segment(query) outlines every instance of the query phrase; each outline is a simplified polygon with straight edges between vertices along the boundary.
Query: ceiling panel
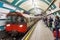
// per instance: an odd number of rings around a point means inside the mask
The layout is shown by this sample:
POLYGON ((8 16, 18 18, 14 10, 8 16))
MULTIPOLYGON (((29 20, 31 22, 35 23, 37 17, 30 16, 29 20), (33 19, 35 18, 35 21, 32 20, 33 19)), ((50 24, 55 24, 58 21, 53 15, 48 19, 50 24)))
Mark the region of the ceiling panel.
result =
MULTIPOLYGON (((33 7, 33 3, 32 0, 2 0, 4 2, 14 6, 21 9, 23 9, 29 11, 31 8, 35 8, 33 7)), ((47 7, 47 4, 45 2, 43 2, 45 0, 41 1, 41 0, 35 0, 35 3, 38 7, 40 7, 41 9, 45 10, 44 7, 47 7), (46 5, 44 7, 42 5, 46 5), (43 4, 41 5, 41 4, 43 4)))
MULTIPOLYGON (((36 7, 45 11, 46 10, 53 0, 2 0, 4 2, 15 7, 20 10, 32 11, 30 10, 33 9, 34 9, 34 7, 33 3, 37 6, 36 7), (34 2, 32 1, 36 1, 34 2)), ((57 6, 58 2, 57 3, 58 0, 52 5, 51 5, 50 9, 54 10, 55 9, 59 6, 57 6)))

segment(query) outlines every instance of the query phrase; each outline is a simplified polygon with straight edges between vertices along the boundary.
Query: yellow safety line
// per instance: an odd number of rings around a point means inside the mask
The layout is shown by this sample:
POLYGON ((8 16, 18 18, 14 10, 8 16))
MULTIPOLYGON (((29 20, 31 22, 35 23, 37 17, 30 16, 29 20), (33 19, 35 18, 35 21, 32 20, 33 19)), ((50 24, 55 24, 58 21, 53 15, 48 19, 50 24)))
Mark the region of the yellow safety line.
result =
POLYGON ((35 28, 36 27, 32 27, 32 28, 28 33, 25 39, 23 40, 27 40, 31 37, 30 36, 35 28))

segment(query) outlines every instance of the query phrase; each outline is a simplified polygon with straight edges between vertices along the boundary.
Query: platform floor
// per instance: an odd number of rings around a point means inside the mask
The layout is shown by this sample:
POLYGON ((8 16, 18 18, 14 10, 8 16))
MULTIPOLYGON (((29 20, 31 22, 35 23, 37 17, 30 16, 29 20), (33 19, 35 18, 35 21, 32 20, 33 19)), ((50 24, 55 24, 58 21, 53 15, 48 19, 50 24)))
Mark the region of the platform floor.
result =
POLYGON ((42 20, 38 21, 38 22, 35 29, 32 34, 29 40, 54 40, 53 34, 48 27, 44 24, 43 20, 42 20))

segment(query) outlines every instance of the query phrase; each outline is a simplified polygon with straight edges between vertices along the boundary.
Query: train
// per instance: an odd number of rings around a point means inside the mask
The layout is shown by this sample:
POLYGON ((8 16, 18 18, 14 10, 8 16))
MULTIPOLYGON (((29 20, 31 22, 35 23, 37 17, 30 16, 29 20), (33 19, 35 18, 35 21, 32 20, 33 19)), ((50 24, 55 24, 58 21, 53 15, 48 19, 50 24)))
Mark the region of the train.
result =
POLYGON ((7 19, 5 27, 5 30, 8 32, 16 32, 14 31, 19 32, 23 33, 27 31, 27 22, 25 17, 20 13, 16 12, 11 12, 13 13, 8 13, 7 15, 7 19))
POLYGON ((21 13, 17 12, 11 12, 6 15, 6 20, 7 18, 5 25, 5 30, 3 30, 7 32, 6 33, 14 35, 20 34, 18 35, 25 34, 32 26, 33 25, 39 20, 37 18, 29 17, 25 17, 26 15, 25 16, 21 13))

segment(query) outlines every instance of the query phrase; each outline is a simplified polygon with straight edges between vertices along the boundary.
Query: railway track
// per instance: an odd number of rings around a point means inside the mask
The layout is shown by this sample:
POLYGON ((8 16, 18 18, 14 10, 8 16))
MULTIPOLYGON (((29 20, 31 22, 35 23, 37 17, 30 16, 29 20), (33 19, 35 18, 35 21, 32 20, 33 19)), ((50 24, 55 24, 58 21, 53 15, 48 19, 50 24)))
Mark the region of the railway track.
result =
POLYGON ((14 36, 12 36, 4 31, 0 31, 0 40, 21 40, 26 33, 14 36))

